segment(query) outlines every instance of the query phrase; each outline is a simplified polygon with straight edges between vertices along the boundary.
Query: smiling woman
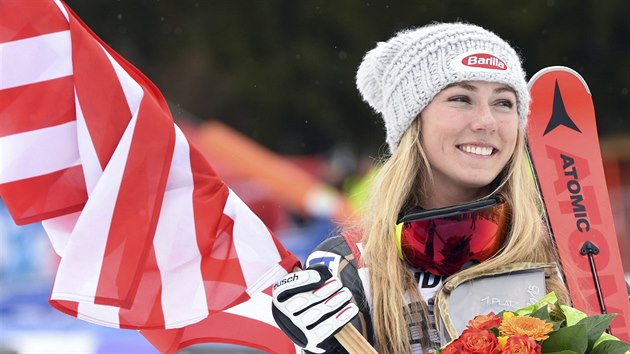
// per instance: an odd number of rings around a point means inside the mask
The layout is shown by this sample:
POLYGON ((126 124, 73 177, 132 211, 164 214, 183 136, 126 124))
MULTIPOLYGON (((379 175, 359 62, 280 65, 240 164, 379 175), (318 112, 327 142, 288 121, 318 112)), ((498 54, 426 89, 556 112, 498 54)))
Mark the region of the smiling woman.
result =
POLYGON ((488 187, 499 174, 513 154, 517 142, 519 117, 516 107, 516 96, 513 90, 503 84, 481 81, 474 81, 450 85, 435 96, 422 112, 418 121, 422 143, 430 166, 433 183, 429 186, 428 197, 424 204, 425 209, 460 203, 489 194, 488 187))
POLYGON ((367 53, 357 72, 357 86, 363 98, 383 118, 389 152, 374 180, 364 219, 322 243, 306 261, 307 269, 299 277, 301 281, 283 284, 274 290, 274 316, 279 325, 295 342, 310 352, 322 353, 342 350, 332 335, 349 321, 382 353, 432 353, 460 333, 452 331, 453 323, 462 323, 481 313, 496 312, 537 300, 548 291, 555 291, 562 301, 567 301, 567 292, 556 271, 556 256, 544 229, 538 196, 528 171, 524 142, 530 98, 520 58, 510 45, 493 33, 475 25, 460 23, 440 23, 403 31, 367 53), (486 279, 491 275, 503 285, 498 287, 486 279), (316 304, 303 311, 302 304, 316 304))

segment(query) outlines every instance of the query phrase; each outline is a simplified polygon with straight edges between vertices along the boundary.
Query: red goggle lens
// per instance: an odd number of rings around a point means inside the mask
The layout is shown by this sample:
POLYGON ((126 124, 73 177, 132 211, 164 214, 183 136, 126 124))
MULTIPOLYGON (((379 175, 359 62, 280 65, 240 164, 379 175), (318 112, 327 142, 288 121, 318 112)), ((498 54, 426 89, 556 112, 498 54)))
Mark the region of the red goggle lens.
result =
POLYGON ((451 275, 461 269, 463 265, 471 261, 481 262, 493 256, 500 248, 504 240, 505 226, 504 205, 500 204, 489 209, 463 213, 454 216, 422 220, 408 221, 403 224, 400 241, 401 245, 401 252, 406 261, 416 268, 438 275, 451 275))

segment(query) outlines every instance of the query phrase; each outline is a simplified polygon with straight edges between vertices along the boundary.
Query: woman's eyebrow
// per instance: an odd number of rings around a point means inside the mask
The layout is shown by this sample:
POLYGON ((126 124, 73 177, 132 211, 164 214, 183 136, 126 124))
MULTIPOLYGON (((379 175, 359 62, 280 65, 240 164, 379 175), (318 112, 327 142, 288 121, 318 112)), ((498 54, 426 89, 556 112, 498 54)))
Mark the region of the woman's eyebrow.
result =
POLYGON ((515 94, 515 92, 511 87, 507 86, 503 86, 501 87, 497 88, 493 91, 496 93, 509 92, 511 92, 515 94))
MULTIPOLYGON (((478 91, 478 87, 473 84, 466 82, 456 82, 458 83, 453 83, 446 86, 445 89, 447 88, 454 87, 459 87, 469 91, 475 92, 478 91)), ((510 86, 504 85, 493 90, 494 93, 499 94, 497 93, 510 92, 515 93, 515 92, 510 86)))
POLYGON ((478 88, 475 86, 469 83, 465 82, 456 82, 458 83, 453 83, 446 86, 445 88, 456 87, 460 87, 467 90, 472 91, 478 91, 478 88))

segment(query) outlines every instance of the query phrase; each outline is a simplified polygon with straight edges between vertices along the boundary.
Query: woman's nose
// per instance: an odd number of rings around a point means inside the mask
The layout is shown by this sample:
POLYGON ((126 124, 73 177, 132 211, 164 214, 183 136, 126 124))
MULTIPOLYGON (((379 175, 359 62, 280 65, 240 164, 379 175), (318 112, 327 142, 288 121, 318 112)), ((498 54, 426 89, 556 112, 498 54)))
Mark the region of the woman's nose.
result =
POLYGON ((471 128, 476 131, 482 130, 493 131, 497 130, 497 120, 492 111, 492 107, 486 104, 483 104, 478 106, 474 113, 471 124, 471 128))

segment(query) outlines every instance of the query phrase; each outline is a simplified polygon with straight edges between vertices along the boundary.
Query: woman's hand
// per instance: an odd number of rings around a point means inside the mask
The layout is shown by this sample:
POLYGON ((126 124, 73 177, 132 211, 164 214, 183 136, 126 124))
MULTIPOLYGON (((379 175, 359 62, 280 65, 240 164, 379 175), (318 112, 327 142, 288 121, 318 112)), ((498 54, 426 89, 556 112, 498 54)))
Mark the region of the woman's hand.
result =
POLYGON ((317 353, 323 353, 328 349, 329 339, 346 324, 351 321, 358 312, 358 307, 351 302, 352 294, 347 288, 343 286, 340 280, 332 275, 325 265, 316 265, 305 270, 289 274, 282 279, 273 286, 273 304, 272 311, 274 319, 282 330, 299 346, 310 352, 317 353))

